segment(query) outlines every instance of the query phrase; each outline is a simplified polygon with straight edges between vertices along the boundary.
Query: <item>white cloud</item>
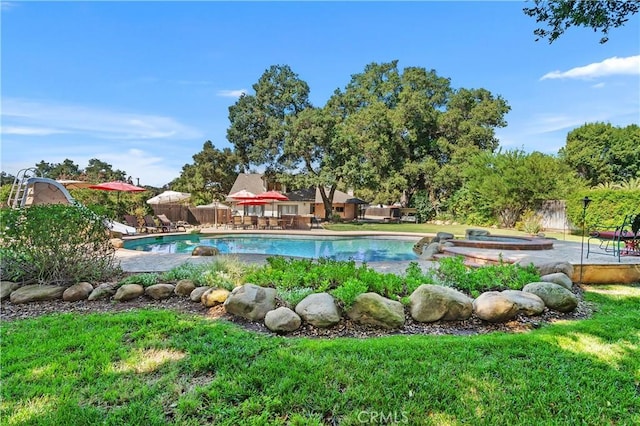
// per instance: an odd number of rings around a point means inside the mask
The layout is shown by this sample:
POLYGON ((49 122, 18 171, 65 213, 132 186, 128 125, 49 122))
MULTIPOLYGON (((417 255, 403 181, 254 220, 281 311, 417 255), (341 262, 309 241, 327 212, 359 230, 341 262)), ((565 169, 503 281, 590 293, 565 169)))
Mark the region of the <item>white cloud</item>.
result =
POLYGON ((4 127, 16 130, 24 129, 22 134, 46 134, 44 133, 28 133, 28 129, 47 129, 52 130, 56 133, 70 133, 105 139, 158 139, 179 138, 184 139, 199 138, 203 136, 198 130, 185 125, 170 117, 146 114, 122 112, 99 108, 76 105, 61 104, 12 98, 4 98, 3 102, 2 115, 4 127))
POLYGON ((3 126, 0 130, 2 134, 11 135, 44 136, 65 133, 65 131, 57 129, 40 127, 30 127, 8 126, 3 126))
POLYGON ((591 87, 595 89, 600 89, 605 87, 605 83, 603 82, 599 82, 601 83, 598 83, 592 86, 591 87))
POLYGON ((245 89, 241 89, 237 90, 221 90, 217 92, 217 95, 223 97, 231 97, 238 98, 244 94, 248 93, 249 92, 245 89))
POLYGON ((542 76, 540 80, 551 79, 590 79, 600 77, 615 75, 640 75, 640 55, 622 58, 614 57, 606 59, 601 62, 589 64, 584 66, 573 68, 567 71, 556 71, 550 72, 542 76))

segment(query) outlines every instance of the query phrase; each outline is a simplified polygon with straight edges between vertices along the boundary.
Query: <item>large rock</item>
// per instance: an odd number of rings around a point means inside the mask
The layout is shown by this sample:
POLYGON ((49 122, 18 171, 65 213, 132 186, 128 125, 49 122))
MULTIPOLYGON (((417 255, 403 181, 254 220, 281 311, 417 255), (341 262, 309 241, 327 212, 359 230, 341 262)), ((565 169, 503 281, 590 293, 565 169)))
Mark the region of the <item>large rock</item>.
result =
POLYGON ((424 246, 428 246, 430 244, 432 237, 424 237, 414 244, 413 249, 414 253, 419 256, 421 256, 422 255, 424 246))
POLYGON ((467 319, 471 316, 473 309, 472 304, 473 300, 464 294, 451 288, 442 286, 422 284, 410 295, 410 312, 413 319, 420 322, 434 322, 440 320, 463 320, 467 319))
POLYGON ((534 282, 526 285, 523 289, 523 291, 535 294, 543 300, 546 306, 550 309, 562 312, 571 312, 579 305, 579 299, 575 294, 558 284, 546 282, 534 282))
POLYGON ((196 286, 192 280, 186 279, 182 279, 184 280, 179 280, 176 284, 174 291, 176 295, 185 297, 190 296, 191 292, 196 288, 196 286))
POLYGON ((196 246, 192 251, 192 256, 216 256, 220 254, 219 250, 217 247, 207 246, 196 246))
POLYGON ((252 284, 246 284, 235 288, 233 290, 224 303, 224 306, 227 312, 254 321, 259 320, 263 320, 267 312, 272 311, 275 307, 276 290, 272 288, 265 288, 252 284))
POLYGON ((121 301, 126 301, 131 300, 143 295, 145 291, 143 286, 138 284, 125 284, 118 288, 114 296, 114 300, 121 301))
POLYGON ((432 242, 434 243, 430 243, 427 247, 423 249, 421 258, 424 259, 429 260, 434 258, 434 256, 442 251, 442 243, 436 242, 432 242))
POLYGON ((571 290, 573 286, 572 280, 565 274, 561 272, 556 272, 558 273, 554 273, 541 276, 540 280, 543 282, 549 282, 554 283, 560 285, 568 290, 571 290))
POLYGON ((299 315, 287 307, 281 307, 268 312, 265 317, 265 326, 272 331, 280 333, 294 331, 300 327, 302 321, 299 315))
POLYGON ((10 293, 10 301, 15 304, 19 304, 40 301, 44 301, 60 299, 65 289, 64 287, 49 285, 29 285, 21 287, 10 293))
POLYGON ((201 302, 202 296, 203 294, 211 289, 211 287, 205 286, 201 287, 198 287, 192 290, 190 294, 189 295, 190 300, 194 302, 201 302))
POLYGON ((210 288, 202 294, 200 300, 202 304, 206 307, 212 307, 221 304, 225 303, 231 293, 228 290, 219 288, 210 288))
POLYGON ((93 290, 93 286, 87 282, 81 282, 73 285, 68 288, 63 292, 62 299, 68 302, 73 302, 87 299, 93 290))
POLYGON ((88 298, 89 301, 98 300, 108 298, 112 296, 116 293, 116 288, 115 284, 111 283, 103 283, 94 289, 90 294, 88 298))
POLYGON ((569 277, 573 277, 573 266, 571 263, 564 261, 550 261, 547 259, 531 257, 525 257, 515 262, 518 264, 525 267, 533 264, 538 271, 541 276, 560 272, 563 273, 569 277))
POLYGON ((372 325, 388 329, 398 328, 404 326, 405 318, 404 307, 400 302, 387 299, 376 293, 371 292, 369 293, 363 293, 357 296, 352 306, 347 312, 348 317, 358 323, 372 325))
POLYGON ((171 284, 165 283, 158 284, 152 285, 145 289, 145 294, 151 298, 157 300, 166 299, 172 296, 174 292, 175 286, 171 284))
POLYGON ((7 281, 1 281, 0 284, 0 300, 4 300, 8 298, 12 292, 18 288, 19 288, 20 284, 18 283, 7 281))
POLYGON ((431 240, 431 243, 442 242, 448 240, 454 239, 455 236, 451 233, 445 232, 438 232, 435 237, 431 240))
POLYGON ((338 308, 333 297, 327 293, 314 293, 304 298, 295 308, 295 312, 305 321, 317 327, 322 328, 330 327, 338 323, 341 318, 338 308))
POLYGON ((513 290, 507 290, 502 292, 492 291, 483 293, 473 301, 473 309, 476 316, 483 320, 493 322, 503 322, 508 321, 514 318, 519 314, 534 315, 542 313, 545 309, 545 305, 542 299, 531 293, 513 290))

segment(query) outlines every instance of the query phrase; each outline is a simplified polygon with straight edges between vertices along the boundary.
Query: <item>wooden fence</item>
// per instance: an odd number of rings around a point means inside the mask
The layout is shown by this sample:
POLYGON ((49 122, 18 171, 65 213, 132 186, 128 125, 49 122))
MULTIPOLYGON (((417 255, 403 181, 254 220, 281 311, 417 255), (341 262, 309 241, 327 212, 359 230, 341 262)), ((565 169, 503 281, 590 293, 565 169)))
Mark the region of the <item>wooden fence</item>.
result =
POLYGON ((162 214, 166 215, 172 222, 185 221, 192 225, 212 225, 216 223, 220 224, 229 223, 231 219, 231 209, 199 208, 177 204, 161 204, 152 206, 155 215, 162 214))

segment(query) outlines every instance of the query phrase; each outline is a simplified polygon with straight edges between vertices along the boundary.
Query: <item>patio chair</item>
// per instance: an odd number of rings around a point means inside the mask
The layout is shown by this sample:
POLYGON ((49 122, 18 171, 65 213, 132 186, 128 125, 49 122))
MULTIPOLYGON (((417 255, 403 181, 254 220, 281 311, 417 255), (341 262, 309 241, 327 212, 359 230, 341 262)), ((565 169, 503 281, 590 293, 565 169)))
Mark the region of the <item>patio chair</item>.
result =
POLYGON ((590 244, 591 240, 595 240, 599 241, 599 249, 603 250, 606 254, 611 254, 620 260, 621 255, 627 255, 640 256, 640 213, 633 215, 628 215, 623 219, 622 224, 616 227, 601 227, 597 226, 590 230, 587 242, 587 259, 590 252, 590 244))
POLYGON ((249 228, 253 228, 254 226, 253 217, 251 216, 245 215, 244 217, 243 215, 242 225, 244 229, 249 228))
POLYGON ((266 217, 259 217, 257 221, 257 228, 260 229, 267 229, 268 225, 268 218, 266 217))
POLYGON ((136 217, 132 215, 124 215, 124 218, 127 225, 136 229, 136 231, 141 233, 146 232, 146 227, 139 224, 138 221, 137 217, 136 217))
POLYGON ((233 216, 232 227, 232 229, 243 228, 243 220, 242 216, 233 216))
POLYGON ((161 222, 161 227, 163 232, 174 232, 179 231, 186 232, 186 228, 183 224, 175 223, 168 219, 165 214, 160 214, 156 216, 161 222))
POLYGON ((270 229, 274 229, 283 227, 281 225, 282 223, 278 218, 274 217, 269 217, 268 220, 268 225, 270 229))
POLYGON ((156 223, 152 215, 145 215, 144 218, 144 227, 147 233, 148 232, 157 232, 161 231, 161 229, 156 223))

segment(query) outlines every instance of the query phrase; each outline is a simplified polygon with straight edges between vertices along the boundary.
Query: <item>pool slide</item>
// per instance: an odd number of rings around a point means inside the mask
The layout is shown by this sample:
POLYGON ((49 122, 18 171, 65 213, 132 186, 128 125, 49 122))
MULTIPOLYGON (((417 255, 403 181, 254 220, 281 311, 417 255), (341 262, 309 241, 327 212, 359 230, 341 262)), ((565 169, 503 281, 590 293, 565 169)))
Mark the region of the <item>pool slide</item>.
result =
MULTIPOLYGON (((20 207, 23 207, 38 204, 73 204, 81 206, 70 194, 66 188, 60 183, 53 179, 38 177, 31 177, 26 182, 26 188, 20 201, 20 207)), ((120 233, 124 235, 135 235, 137 232, 135 228, 110 219, 104 219, 104 224, 110 231, 120 233)))

